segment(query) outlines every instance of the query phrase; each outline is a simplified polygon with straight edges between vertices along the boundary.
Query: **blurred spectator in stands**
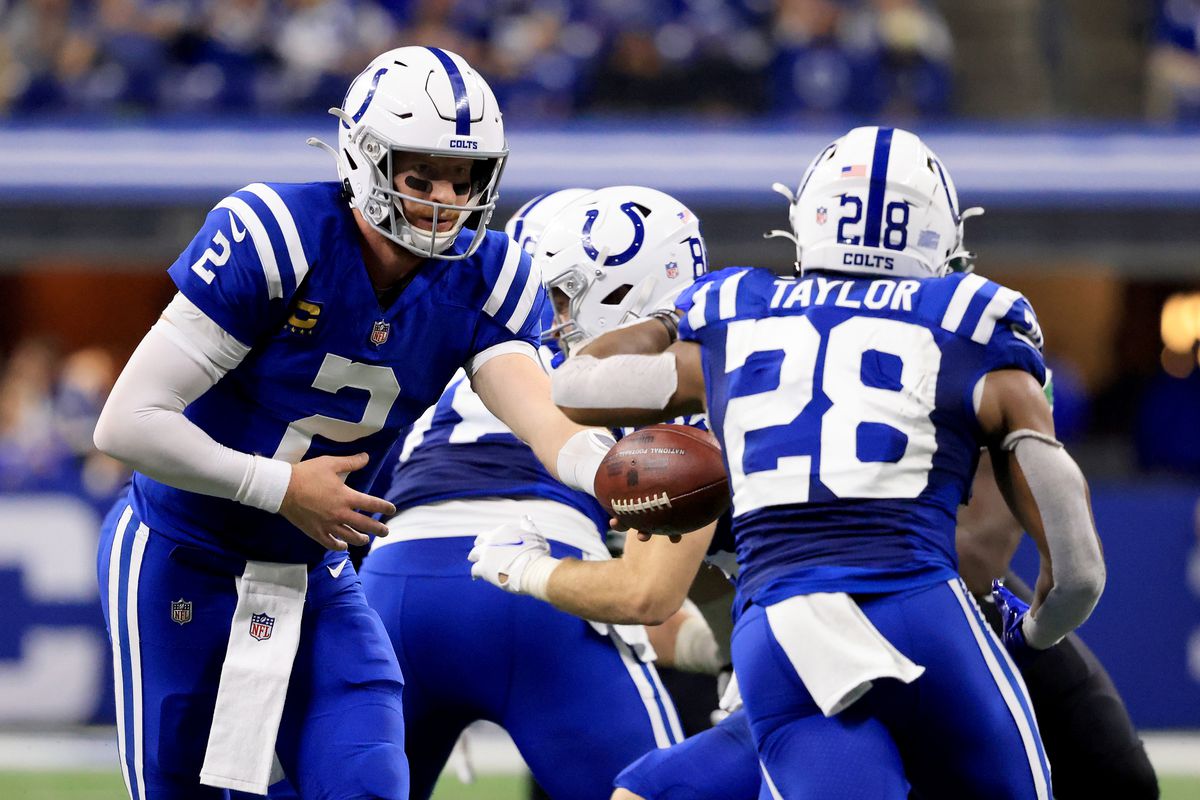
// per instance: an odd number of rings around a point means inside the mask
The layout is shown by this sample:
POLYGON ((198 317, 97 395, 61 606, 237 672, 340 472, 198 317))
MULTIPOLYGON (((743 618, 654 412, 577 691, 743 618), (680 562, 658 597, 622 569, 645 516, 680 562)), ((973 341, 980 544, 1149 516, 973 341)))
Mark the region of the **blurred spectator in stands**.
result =
POLYGON ((1152 118, 1195 122, 1200 119, 1200 0, 1158 0, 1159 9, 1155 40, 1150 53, 1148 68, 1147 112, 1152 118))
POLYGON ((941 16, 923 0, 872 0, 869 24, 881 51, 880 75, 882 82, 883 112, 892 116, 943 115, 949 110, 953 45, 949 29, 941 16))
POLYGON ((88 347, 70 354, 62 363, 53 399, 55 420, 58 436, 65 443, 77 460, 79 485, 88 498, 102 507, 113 500, 129 476, 129 469, 122 463, 96 450, 93 443, 93 434, 97 420, 117 375, 116 365, 110 353, 100 347, 88 347))
POLYGON ((564 118, 576 108, 581 88, 590 74, 590 63, 600 48, 600 33, 563 0, 510 0, 508 3, 491 4, 492 18, 476 30, 481 46, 485 37, 490 50, 481 61, 501 106, 513 118, 564 118))
POLYGON ((40 338, 28 338, 18 343, 0 371, 0 490, 15 491, 63 481, 71 466, 71 449, 58 433, 55 423, 53 391, 58 354, 52 343, 40 338))
POLYGON ((283 15, 277 22, 272 46, 279 63, 277 97, 285 107, 297 110, 323 109, 340 104, 348 81, 366 66, 376 54, 400 45, 391 16, 372 0, 283 0, 283 15))
POLYGON ((94 77, 87 85, 85 95, 79 101, 90 110, 110 110, 114 106, 142 110, 153 107, 158 103, 160 81, 172 63, 172 49, 188 23, 191 6, 190 0, 99 0, 96 4, 96 21, 95 34, 99 51, 99 58, 94 77))
POLYGON ((91 436, 99 413, 116 377, 112 356, 98 348, 84 348, 61 361, 56 345, 42 338, 28 338, 18 343, 0 370, 0 492, 60 491, 78 495, 104 511, 128 477, 128 468, 95 450, 91 436))
POLYGON ((269 0, 201 0, 195 13, 191 30, 179 40, 176 54, 181 62, 174 77, 165 79, 172 83, 171 90, 162 92, 162 104, 169 110, 194 112, 219 108, 232 109, 271 108, 270 91, 266 78, 269 68, 277 62, 269 44, 271 33, 279 21, 274 4, 269 0))
POLYGON ((945 112, 949 106, 951 41, 946 22, 921 0, 873 0, 865 3, 828 0, 778 0, 773 28, 777 49, 772 78, 774 109, 784 113, 839 113, 859 116, 933 114, 945 112))
POLYGON ((678 0, 671 4, 644 4, 629 0, 604 0, 589 7, 587 23, 599 32, 604 45, 597 61, 595 75, 583 104, 589 109, 644 112, 690 110, 719 115, 742 115, 763 109, 762 67, 770 60, 769 43, 762 31, 767 11, 757 2, 721 2, 717 0, 678 0))
POLYGON ((94 28, 89 5, 68 0, 27 0, 11 4, 0 14, 0 111, 20 112, 61 110, 87 80, 96 55, 94 28))
MULTIPOLYGON (((401 43, 439 47, 458 53, 492 79, 487 69, 492 65, 486 39, 489 20, 506 13, 508 4, 496 3, 494 7, 485 0, 413 0, 408 6, 402 22, 401 43)), ((523 7, 529 3, 519 3, 523 7)))

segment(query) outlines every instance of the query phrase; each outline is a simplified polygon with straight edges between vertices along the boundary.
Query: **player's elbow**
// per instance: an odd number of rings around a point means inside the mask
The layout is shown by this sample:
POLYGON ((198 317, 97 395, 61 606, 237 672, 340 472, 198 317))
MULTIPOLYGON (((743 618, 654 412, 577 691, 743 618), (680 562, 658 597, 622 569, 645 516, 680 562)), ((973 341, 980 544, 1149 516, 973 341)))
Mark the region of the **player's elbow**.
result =
POLYGON ((117 424, 114 418, 116 416, 109 406, 105 406, 97 421, 93 434, 93 443, 99 451, 115 458, 121 459, 124 451, 124 438, 121 433, 121 426, 117 424))
POLYGON ((1073 607, 1087 609, 1087 615, 1096 606, 1103 592, 1106 582, 1106 572, 1103 562, 1100 561, 1066 580, 1055 582, 1055 591, 1062 595, 1073 607))
POLYGON ((665 622, 681 608, 686 593, 665 590, 660 587, 648 587, 638 591, 631 599, 630 612, 632 619, 628 620, 632 624, 659 625, 665 622))

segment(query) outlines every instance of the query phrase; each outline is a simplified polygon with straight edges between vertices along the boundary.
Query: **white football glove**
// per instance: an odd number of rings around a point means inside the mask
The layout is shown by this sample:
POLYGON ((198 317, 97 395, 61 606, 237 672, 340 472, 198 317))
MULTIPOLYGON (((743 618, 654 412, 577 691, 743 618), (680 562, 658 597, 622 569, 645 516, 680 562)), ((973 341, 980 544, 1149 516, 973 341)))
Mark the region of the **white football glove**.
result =
POLYGON ((559 559, 551 557, 548 541, 538 530, 529 516, 524 516, 519 523, 507 523, 477 536, 468 557, 473 564, 471 571, 473 579, 481 578, 508 592, 529 595, 545 600, 547 583, 551 572, 558 566, 559 559))

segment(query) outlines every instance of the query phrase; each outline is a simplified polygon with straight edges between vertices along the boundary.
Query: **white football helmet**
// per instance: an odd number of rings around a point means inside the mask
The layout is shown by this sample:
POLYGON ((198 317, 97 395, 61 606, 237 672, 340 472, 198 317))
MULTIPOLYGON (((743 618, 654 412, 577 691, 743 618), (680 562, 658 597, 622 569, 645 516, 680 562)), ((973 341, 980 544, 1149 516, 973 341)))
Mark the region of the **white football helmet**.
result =
POLYGON ((497 187, 508 153, 501 116, 492 90, 460 55, 436 48, 411 46, 390 50, 377 57, 352 82, 340 108, 329 109, 339 120, 338 150, 312 138, 308 142, 332 152, 351 203, 377 232, 417 255, 455 260, 469 257, 481 243, 497 198, 497 187), (473 159, 467 201, 461 205, 436 202, 419 198, 394 185, 393 157, 398 151, 434 156, 473 159), (454 241, 470 214, 481 211, 482 217, 472 242, 458 255, 441 255, 454 241), (403 214, 403 201, 432 207, 432 229, 415 227, 403 214), (458 214, 454 225, 447 231, 437 232, 439 215, 444 221, 446 213, 458 214))
POLYGON ((581 188, 569 188, 539 195, 528 201, 517 210, 505 225, 505 233, 520 245, 523 250, 532 256, 536 249, 537 242, 546 226, 559 212, 576 200, 594 191, 581 188))
POLYGON ((538 243, 533 257, 553 298, 560 292, 555 325, 548 333, 557 335, 564 350, 662 308, 671 308, 677 295, 707 270, 707 256, 697 217, 680 202, 660 191, 639 186, 618 186, 596 190, 566 207, 548 223, 538 243), (562 299, 566 304, 566 314, 561 307, 562 299))
POLYGON ((773 187, 789 199, 792 234, 776 231, 769 235, 782 235, 794 241, 801 270, 819 269, 881 276, 922 277, 942 276, 956 269, 968 269, 973 255, 962 248, 963 222, 966 218, 984 213, 980 207, 960 211, 954 184, 938 157, 915 135, 899 128, 858 127, 827 146, 808 167, 795 194, 779 183, 773 187))

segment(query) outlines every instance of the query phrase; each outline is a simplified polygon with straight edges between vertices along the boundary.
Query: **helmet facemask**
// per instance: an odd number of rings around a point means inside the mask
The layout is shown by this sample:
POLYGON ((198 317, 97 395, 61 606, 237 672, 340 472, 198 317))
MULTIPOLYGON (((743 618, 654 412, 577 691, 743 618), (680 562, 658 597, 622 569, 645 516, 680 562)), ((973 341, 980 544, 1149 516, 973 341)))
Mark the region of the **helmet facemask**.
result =
MULTIPOLYGON (((466 192, 460 193, 455 186, 455 195, 466 194, 467 198, 463 203, 444 203, 415 195, 396 187, 396 162, 403 156, 417 151, 391 146, 369 131, 364 131, 359 142, 359 150, 373 168, 367 197, 360 209, 367 222, 385 237, 417 255, 429 258, 459 259, 474 253, 486 232, 486 226, 494 210, 498 196, 496 189, 506 161, 506 155, 486 158, 426 153, 419 154, 431 159, 461 158, 472 163, 466 192), (478 212, 482 215, 473 239, 460 255, 442 255, 453 242, 471 215, 478 212), (404 202, 426 207, 431 211, 429 230, 418 225, 405 214, 404 202), (438 231, 439 225, 448 214, 457 216, 449 230, 438 231)), ((415 181, 429 182, 409 175, 404 185, 411 191, 420 191, 422 187, 414 185, 415 181)))
POLYGON ((459 260, 470 257, 482 243, 498 197, 497 188, 508 153, 501 116, 492 90, 461 56, 437 48, 412 46, 393 49, 375 58, 351 83, 341 106, 329 110, 339 120, 337 149, 312 138, 308 141, 334 155, 348 202, 374 231, 420 257, 459 260), (432 182, 459 181, 460 164, 432 170, 423 185, 410 183, 403 178, 414 157, 433 165, 463 161, 471 164, 465 192, 455 189, 453 197, 438 191, 439 200, 431 199, 432 182), (481 217, 470 243, 451 251, 451 245, 474 213, 481 217), (455 218, 445 231, 436 230, 449 217, 455 218))
POLYGON ((564 355, 569 356, 572 349, 576 349, 592 338, 576 321, 580 314, 583 300, 591 283, 591 279, 583 267, 575 267, 562 272, 545 283, 555 310, 555 323, 542 333, 542 341, 556 340, 564 355), (562 314, 561 307, 566 305, 566 313, 562 314))

